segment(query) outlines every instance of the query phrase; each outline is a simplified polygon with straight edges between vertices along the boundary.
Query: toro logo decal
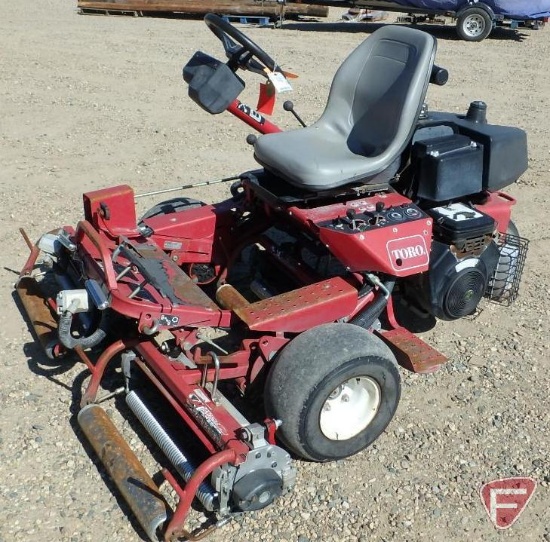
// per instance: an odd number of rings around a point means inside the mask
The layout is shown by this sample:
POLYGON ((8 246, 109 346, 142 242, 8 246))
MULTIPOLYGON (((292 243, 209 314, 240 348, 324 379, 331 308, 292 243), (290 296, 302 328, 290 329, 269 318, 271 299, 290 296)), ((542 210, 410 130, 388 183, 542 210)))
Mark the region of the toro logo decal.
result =
POLYGON ((497 529, 507 529, 517 520, 526 507, 536 488, 536 480, 526 477, 512 477, 492 481, 483 485, 480 490, 480 496, 484 507, 491 521, 497 529))
POLYGON ((429 254, 424 237, 420 235, 405 237, 392 240, 387 243, 387 251, 392 267, 395 271, 412 269, 427 266, 429 262, 429 254))

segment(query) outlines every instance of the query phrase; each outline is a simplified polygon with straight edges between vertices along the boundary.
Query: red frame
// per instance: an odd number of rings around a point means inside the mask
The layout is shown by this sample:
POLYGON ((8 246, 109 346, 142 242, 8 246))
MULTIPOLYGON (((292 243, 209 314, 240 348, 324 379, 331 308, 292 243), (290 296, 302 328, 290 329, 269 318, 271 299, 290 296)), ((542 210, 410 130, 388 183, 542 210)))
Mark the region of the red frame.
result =
POLYGON ((227 111, 254 129, 263 134, 282 132, 282 131, 279 127, 272 123, 261 114, 237 99, 228 107, 227 111))
MULTIPOLYGON (((293 205, 272 206, 248 184, 241 204, 232 200, 187 210, 178 220, 161 216, 148 219, 155 233, 147 239, 137 227, 133 189, 124 185, 83 194, 85 218, 75 228, 64 228, 74 241, 88 277, 97 279, 108 291, 112 310, 137 321, 137 335, 111 343, 94 363, 79 347, 76 352, 86 364, 92 375, 82 399, 82 406, 95 401, 106 368, 117 355, 129 349, 136 353, 136 363, 200 440, 211 455, 183 488, 175 477, 165 469, 165 477, 180 496, 180 501, 164 535, 166 539, 182 531, 192 500, 199 485, 216 467, 228 462, 236 465, 245 460, 249 448, 239 437, 240 425, 226 409, 212 401, 204 401, 197 407, 196 391, 203 377, 210 383, 215 379, 232 380, 243 390, 257 379, 274 355, 290 341, 295 334, 325 322, 348 321, 361 312, 374 298, 374 292, 358 295, 366 280, 359 272, 365 270, 403 277, 428 271, 433 222, 425 213, 416 219, 355 233, 330 228, 330 221, 342 219, 350 211, 384 204, 385 208, 412 205, 409 199, 391 190, 351 198, 343 202, 317 207, 293 205), (203 263, 212 264, 223 282, 226 271, 246 245, 258 243, 273 256, 274 264, 293 274, 302 287, 269 299, 231 310, 203 300, 205 295, 183 270, 186 265, 203 263), (336 277, 323 280, 277 255, 275 248, 261 233, 276 220, 284 220, 320 239, 351 273, 346 278, 336 277), (120 267, 133 266, 120 255, 113 262, 113 255, 121 243, 126 243, 158 260, 168 284, 186 303, 173 303, 161 292, 147 284, 148 299, 135 299, 131 295, 144 278, 136 268, 120 279, 120 267), (219 374, 212 367, 213 355, 202 353, 197 329, 202 326, 229 328, 244 324, 251 332, 234 353, 219 356, 219 374), (175 341, 198 367, 189 368, 165 355, 154 343, 142 335, 157 330, 170 330, 175 341), (262 209, 247 225, 245 231, 239 231, 239 219, 251 209, 262 209)), ((500 232, 506 232, 514 199, 505 193, 487 194, 486 201, 476 207, 496 220, 500 232)), ((236 99, 226 110, 262 134, 279 132, 281 128, 236 99)), ((411 356, 404 352, 404 365, 417 372, 428 372, 444 361, 443 357, 423 347, 419 339, 411 356), (422 365, 419 356, 432 355, 432 363, 422 365)), ((383 338, 394 346, 410 336, 395 320, 391 297, 386 310, 391 329, 383 338)), ((39 253, 36 246, 31 246, 31 254, 20 276, 30 275, 39 253)), ((273 442, 276 424, 266 419, 268 438, 273 442)))

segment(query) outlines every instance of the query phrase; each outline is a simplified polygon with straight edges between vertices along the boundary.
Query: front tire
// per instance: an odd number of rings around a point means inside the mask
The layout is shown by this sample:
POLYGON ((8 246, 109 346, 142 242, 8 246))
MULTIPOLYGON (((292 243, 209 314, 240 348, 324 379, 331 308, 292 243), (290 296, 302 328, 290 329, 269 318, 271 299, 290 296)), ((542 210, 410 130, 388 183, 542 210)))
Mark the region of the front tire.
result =
POLYGON ((286 346, 275 361, 268 376, 264 396, 267 415, 283 422, 277 434, 286 447, 303 458, 315 461, 328 461, 341 459, 355 454, 367 447, 383 432, 395 414, 400 398, 400 376, 395 358, 387 346, 377 336, 353 324, 322 324, 299 335, 286 346))

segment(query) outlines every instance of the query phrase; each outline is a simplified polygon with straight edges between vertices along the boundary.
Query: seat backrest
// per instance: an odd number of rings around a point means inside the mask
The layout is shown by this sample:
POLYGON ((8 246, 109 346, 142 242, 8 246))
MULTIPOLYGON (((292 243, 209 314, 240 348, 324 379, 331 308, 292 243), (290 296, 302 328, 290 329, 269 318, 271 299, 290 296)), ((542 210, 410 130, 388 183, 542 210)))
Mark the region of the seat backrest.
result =
POLYGON ((316 124, 335 131, 345 138, 349 149, 356 154, 372 157, 387 154, 396 155, 402 152, 411 137, 426 94, 436 51, 436 39, 427 33, 406 27, 389 25, 378 30, 354 50, 339 68, 334 78, 325 110, 316 124))

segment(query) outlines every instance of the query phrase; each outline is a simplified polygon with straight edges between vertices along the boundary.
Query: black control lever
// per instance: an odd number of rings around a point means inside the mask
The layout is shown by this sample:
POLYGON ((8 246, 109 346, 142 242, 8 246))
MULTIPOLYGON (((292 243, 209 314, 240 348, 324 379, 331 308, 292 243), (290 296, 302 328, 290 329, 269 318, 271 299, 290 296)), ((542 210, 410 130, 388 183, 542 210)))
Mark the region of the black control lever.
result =
POLYGON ((306 127, 306 124, 296 112, 294 109, 294 105, 292 101, 288 100, 283 103, 283 109, 286 111, 291 112, 298 121, 302 126, 302 127, 306 127))
POLYGON ((246 143, 252 146, 254 146, 258 138, 257 137, 255 134, 249 134, 246 138, 246 143))
POLYGON ((442 86, 446 84, 448 80, 449 76, 448 71, 444 68, 442 68, 434 64, 432 68, 430 79, 430 83, 440 86, 442 86))

